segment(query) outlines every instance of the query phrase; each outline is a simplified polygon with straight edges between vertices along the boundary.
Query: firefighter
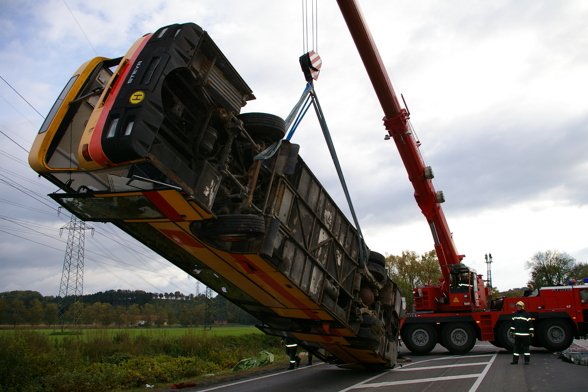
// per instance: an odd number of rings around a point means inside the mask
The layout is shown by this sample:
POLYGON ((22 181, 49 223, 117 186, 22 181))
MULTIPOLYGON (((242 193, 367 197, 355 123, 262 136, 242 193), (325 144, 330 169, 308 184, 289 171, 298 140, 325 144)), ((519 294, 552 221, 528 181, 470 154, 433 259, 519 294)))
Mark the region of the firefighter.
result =
POLYGON ((286 338, 285 340, 286 352, 290 359, 290 364, 288 369, 286 370, 291 370, 299 366, 301 359, 297 354, 297 343, 291 339, 290 338, 286 338))
POLYGON ((529 366, 530 356, 530 341, 534 335, 534 330, 531 317, 524 309, 525 305, 523 301, 518 301, 516 304, 517 311, 513 314, 511 327, 510 329, 515 338, 512 364, 518 364, 519 358, 522 352, 524 356, 524 364, 529 366))

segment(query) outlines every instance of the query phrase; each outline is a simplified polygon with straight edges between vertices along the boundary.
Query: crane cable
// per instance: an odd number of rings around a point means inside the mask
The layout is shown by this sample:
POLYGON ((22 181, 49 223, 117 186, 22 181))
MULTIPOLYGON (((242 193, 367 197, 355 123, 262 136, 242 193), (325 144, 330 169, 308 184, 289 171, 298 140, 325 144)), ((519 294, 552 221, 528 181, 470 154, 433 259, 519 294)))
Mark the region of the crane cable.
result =
POLYGON ((302 0, 302 17, 303 49, 303 53, 306 53, 313 49, 318 52, 318 0, 302 0))
MULTIPOLYGON (((301 60, 301 64, 307 83, 305 90, 286 120, 287 129, 290 129, 285 139, 290 140, 305 114, 311 105, 313 105, 326 142, 334 164, 357 231, 357 235, 359 250, 359 265, 363 268, 369 259, 369 251, 366 245, 343 173, 327 123, 314 88, 312 77, 305 68, 309 66, 313 67, 308 57, 310 49, 318 53, 318 0, 310 0, 310 8, 309 5, 309 0, 302 0, 303 51, 309 60, 305 62, 301 60), (309 29, 309 17, 311 21, 311 25, 309 29), (311 44, 313 46, 309 48, 309 40, 311 44)), ((267 159, 267 155, 273 155, 279 146, 277 142, 271 152, 267 150, 257 156, 255 159, 267 159)), ((320 65, 314 70, 318 72, 320 65)))

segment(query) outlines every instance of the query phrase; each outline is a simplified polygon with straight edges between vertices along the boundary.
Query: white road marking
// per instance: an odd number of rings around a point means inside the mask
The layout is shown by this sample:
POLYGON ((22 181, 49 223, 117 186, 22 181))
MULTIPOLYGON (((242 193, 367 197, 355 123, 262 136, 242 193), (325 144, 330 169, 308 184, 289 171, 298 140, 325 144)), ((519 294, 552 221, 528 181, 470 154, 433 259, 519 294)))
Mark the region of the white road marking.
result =
POLYGON ((283 375, 285 371, 291 372, 302 371, 302 370, 317 366, 323 365, 326 363, 320 362, 315 364, 302 367, 296 369, 288 370, 284 370, 284 372, 280 372, 274 373, 267 375, 235 382, 228 384, 221 385, 214 387, 197 391, 200 392, 205 392, 217 390, 226 388, 241 384, 258 381, 259 380, 276 376, 283 375))
POLYGON ((415 371, 423 370, 424 369, 428 370, 433 369, 450 368, 463 367, 472 366, 487 365, 488 362, 478 362, 474 363, 454 364, 446 365, 432 366, 417 368, 402 368, 393 370, 393 372, 415 371))
POLYGON ((372 388, 377 388, 411 384, 435 382, 474 378, 477 379, 468 392, 475 392, 481 384, 492 365, 497 355, 497 351, 492 354, 483 354, 464 356, 450 356, 426 360, 407 364, 400 368, 393 369, 386 373, 377 375, 361 382, 339 391, 340 392, 347 392, 355 389, 372 388), (480 366, 485 365, 484 370, 480 373, 475 373, 463 375, 437 377, 385 382, 373 383, 369 382, 390 373, 436 369, 475 366, 480 366), (428 362, 443 361, 470 358, 489 358, 488 362, 479 362, 459 364, 437 365, 422 367, 417 367, 407 368, 411 366, 420 365, 428 362))
POLYGON ((487 374, 497 356, 498 352, 495 352, 491 359, 488 363, 478 379, 476 381, 472 387, 470 388, 469 392, 473 392, 477 391, 478 388, 487 374))

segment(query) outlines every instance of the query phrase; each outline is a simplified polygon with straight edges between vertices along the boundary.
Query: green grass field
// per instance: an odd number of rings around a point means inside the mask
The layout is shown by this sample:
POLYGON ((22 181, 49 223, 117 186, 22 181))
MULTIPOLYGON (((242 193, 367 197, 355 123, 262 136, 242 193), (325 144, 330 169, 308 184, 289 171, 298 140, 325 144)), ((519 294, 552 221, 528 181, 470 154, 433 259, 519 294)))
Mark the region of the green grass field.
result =
POLYGON ((0 330, 0 391, 55 392, 78 392, 82 390, 101 392, 132 390, 148 384, 169 385, 180 381, 191 380, 228 373, 243 359, 257 357, 262 351, 272 353, 276 361, 286 361, 286 355, 278 337, 265 335, 253 326, 221 326, 210 329, 196 328, 132 328, 112 329, 108 328, 86 329, 79 335, 50 335, 55 330, 22 328, 0 330))
MULTIPOLYGON (((171 338, 180 337, 187 334, 201 336, 217 337, 228 336, 240 336, 255 333, 264 334, 260 330, 253 326, 215 326, 206 330, 202 327, 184 328, 185 327, 145 328, 95 328, 81 329, 82 333, 81 337, 93 339, 97 336, 114 336, 123 332, 132 337, 139 335, 145 335, 156 338, 171 338)), ((55 329, 47 328, 17 328, 20 330, 34 331, 50 337, 50 338, 61 339, 66 336, 72 336, 66 333, 61 335, 59 328, 55 329)), ((0 329, 0 334, 12 333, 15 329, 0 329)))

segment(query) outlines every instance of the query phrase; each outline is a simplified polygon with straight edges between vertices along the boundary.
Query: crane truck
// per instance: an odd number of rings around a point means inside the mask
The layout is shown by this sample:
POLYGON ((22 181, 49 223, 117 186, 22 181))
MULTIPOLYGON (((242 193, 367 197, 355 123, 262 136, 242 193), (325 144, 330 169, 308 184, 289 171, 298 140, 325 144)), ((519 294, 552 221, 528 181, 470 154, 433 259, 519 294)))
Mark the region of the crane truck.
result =
POLYGON ((426 165, 419 150, 420 143, 416 138, 409 120, 409 112, 400 105, 380 55, 356 0, 337 0, 380 103, 384 113, 383 122, 389 137, 394 140, 414 190, 414 197, 431 230, 435 249, 442 274, 439 284, 431 284, 413 289, 414 309, 403 322, 401 330, 402 341, 413 354, 428 354, 438 342, 454 354, 464 354, 470 351, 478 339, 512 351, 515 339, 510 332, 510 321, 516 302, 523 301, 534 320, 536 332, 531 345, 561 352, 571 345, 574 337, 579 338, 588 334, 588 286, 543 287, 531 296, 520 298, 491 298, 491 287, 487 287, 482 276, 461 262, 465 256, 458 253, 441 205, 445 200, 443 192, 435 190, 432 180, 434 176, 432 168, 426 165))

